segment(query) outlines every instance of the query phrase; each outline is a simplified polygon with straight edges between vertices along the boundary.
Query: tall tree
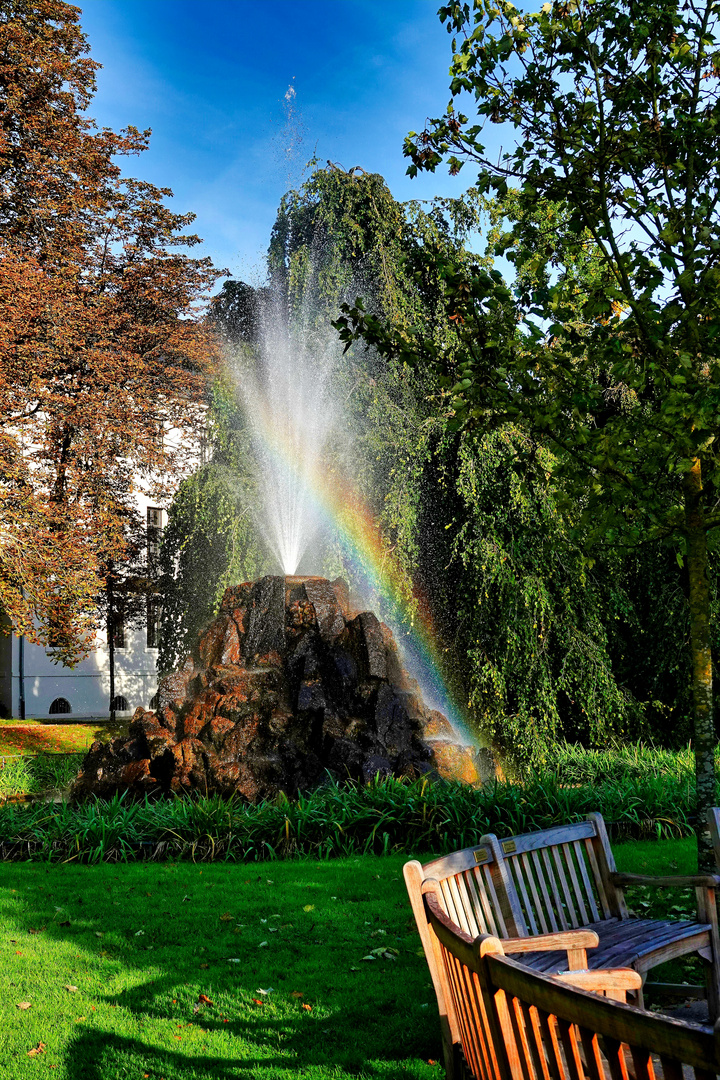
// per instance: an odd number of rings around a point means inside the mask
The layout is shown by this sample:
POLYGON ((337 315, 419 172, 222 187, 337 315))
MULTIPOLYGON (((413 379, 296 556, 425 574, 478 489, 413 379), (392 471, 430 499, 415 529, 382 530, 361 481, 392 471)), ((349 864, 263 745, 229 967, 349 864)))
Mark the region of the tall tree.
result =
POLYGON ((116 157, 143 151, 150 132, 98 130, 86 113, 94 92, 96 68, 79 23, 80 10, 59 0, 4 0, 0 5, 0 500, 3 528, 0 540, 0 601, 17 632, 54 647, 55 658, 70 662, 87 651, 98 615, 93 598, 103 592, 106 574, 126 561, 131 548, 138 479, 159 499, 187 466, 193 439, 202 427, 206 375, 216 356, 215 341, 196 316, 219 272, 205 259, 191 258, 181 250, 200 241, 184 232, 194 215, 172 213, 164 203, 172 191, 122 176, 116 157))
POLYGON ((347 317, 344 335, 362 334, 388 351, 430 360, 448 380, 450 426, 495 425, 512 420, 557 449, 559 474, 580 528, 595 541, 632 546, 658 540, 674 546, 688 583, 700 863, 713 861, 704 815, 716 799, 708 551, 718 528, 720 377, 718 350, 720 253, 718 95, 717 2, 556 0, 530 16, 507 3, 446 4, 439 13, 453 35, 452 96, 447 112, 405 143, 412 173, 447 162, 454 173, 469 161, 479 166, 479 188, 504 193, 511 182, 518 187, 519 218, 496 250, 509 253, 539 199, 565 207, 568 225, 535 249, 536 261, 555 266, 540 288, 510 292, 498 273, 445 266, 447 311, 459 327, 464 348, 450 357, 420 340, 399 341, 358 308, 347 317), (592 244, 602 269, 590 280, 578 314, 577 291, 564 268, 592 244), (487 122, 515 129, 514 146, 498 160, 491 159, 480 140, 487 122), (478 118, 472 121, 455 108, 455 98, 474 97, 478 118))

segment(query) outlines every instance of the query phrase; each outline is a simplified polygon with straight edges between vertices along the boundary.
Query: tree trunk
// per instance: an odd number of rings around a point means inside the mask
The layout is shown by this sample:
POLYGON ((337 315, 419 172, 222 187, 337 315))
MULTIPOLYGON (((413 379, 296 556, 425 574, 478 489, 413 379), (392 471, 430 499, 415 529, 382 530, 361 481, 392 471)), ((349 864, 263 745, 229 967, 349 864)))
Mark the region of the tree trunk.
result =
POLYGON ((696 772, 697 812, 696 833, 698 849, 698 864, 701 871, 715 870, 714 854, 707 821, 707 811, 716 801, 715 760, 715 742, 711 643, 710 634, 710 595, 708 573, 707 542, 702 502, 702 475, 700 460, 696 458, 685 482, 685 521, 688 564, 694 722, 694 741, 696 772))

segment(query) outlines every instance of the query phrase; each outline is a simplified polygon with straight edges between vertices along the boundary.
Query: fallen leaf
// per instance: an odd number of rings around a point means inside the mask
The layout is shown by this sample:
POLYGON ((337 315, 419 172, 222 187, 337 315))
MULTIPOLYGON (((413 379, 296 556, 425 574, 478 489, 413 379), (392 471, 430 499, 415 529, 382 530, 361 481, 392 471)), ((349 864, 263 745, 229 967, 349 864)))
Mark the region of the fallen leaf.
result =
POLYGON ((270 987, 266 989, 257 988, 256 992, 263 995, 268 995, 274 992, 274 988, 270 987))
POLYGON ((39 1043, 28 1052, 27 1056, 37 1056, 45 1052, 45 1044, 42 1042, 37 1042, 39 1043))
POLYGON ((207 963, 202 963, 199 965, 200 969, 207 969, 209 968, 209 964, 207 963))
POLYGON ((145 934, 145 931, 141 929, 142 930, 137 931, 134 936, 140 936, 145 934))
POLYGON ((294 998, 300 998, 304 996, 303 992, 292 991, 291 996, 294 998))
POLYGON ((303 910, 306 912, 310 912, 310 911, 314 910, 315 906, 316 905, 314 905, 309 904, 304 906, 303 910))
POLYGON ((352 966, 348 969, 351 971, 358 971, 359 969, 359 968, 352 966))
POLYGON ((259 999, 252 999, 253 1003, 257 1005, 263 1005, 266 1003, 259 999))
POLYGON ((234 916, 228 912, 224 912, 220 917, 220 921, 226 922, 234 920, 234 916))
POLYGON ((65 984, 64 987, 67 991, 72 993, 77 992, 78 988, 79 987, 69 984, 65 984))
POLYGON ((227 958, 228 962, 235 963, 240 963, 242 962, 240 958, 227 958))
POLYGON ((209 997, 202 993, 200 993, 198 997, 198 1003, 202 1004, 213 1005, 213 1001, 209 997))
POLYGON ((76 1018, 76 1022, 81 1022, 86 1020, 86 1018, 84 1015, 76 1018))
POLYGON ((17 1003, 16 1007, 21 1010, 26 1010, 32 1007, 32 1002, 21 1002, 17 1003))
POLYGON ((268 945, 268 941, 264 941, 260 943, 259 942, 258 948, 267 947, 268 945))
POLYGON ((301 1005, 301 1009, 305 1011, 312 1011, 312 1006, 308 1004, 304 1003, 301 1005))
POLYGON ((364 961, 374 961, 378 958, 377 957, 373 955, 367 955, 361 958, 364 961))
POLYGON ((428 1064, 432 1066, 433 1066, 437 1064, 437 1061, 433 1059, 428 1059, 428 1064))
POLYGON ((101 932, 95 932, 95 936, 99 938, 103 936, 103 933, 101 932))

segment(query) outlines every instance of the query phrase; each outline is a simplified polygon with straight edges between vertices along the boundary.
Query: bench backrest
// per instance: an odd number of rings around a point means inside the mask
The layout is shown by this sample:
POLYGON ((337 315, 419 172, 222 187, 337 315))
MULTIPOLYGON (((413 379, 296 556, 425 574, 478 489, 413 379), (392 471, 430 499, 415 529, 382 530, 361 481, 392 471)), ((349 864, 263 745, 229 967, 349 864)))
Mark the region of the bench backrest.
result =
POLYGON ((520 936, 557 932, 612 918, 627 918, 627 912, 622 896, 611 883, 609 876, 615 866, 601 814, 591 814, 586 821, 505 839, 499 843, 511 883, 512 901, 515 905, 515 921, 520 936))
POLYGON ((465 1071, 476 1080, 604 1080, 627 1080, 631 1075, 639 1080, 690 1080, 694 1069, 696 1080, 708 1080, 720 1073, 720 1048, 712 1027, 686 1024, 559 983, 549 977, 530 970, 502 954, 502 944, 497 938, 486 936, 474 939, 454 925, 442 910, 437 893, 430 888, 424 898, 427 920, 433 932, 446 990, 453 1003, 465 1071))
POLYGON ((423 865, 416 861, 406 866, 405 877, 418 924, 423 922, 420 894, 422 882, 433 879, 438 882, 442 906, 452 921, 472 937, 485 933, 504 938, 556 932, 611 918, 626 918, 627 912, 622 895, 612 884, 608 876, 616 868, 601 814, 591 814, 585 821, 538 832, 511 837, 501 841, 491 834, 483 836, 476 847, 464 849, 423 865))

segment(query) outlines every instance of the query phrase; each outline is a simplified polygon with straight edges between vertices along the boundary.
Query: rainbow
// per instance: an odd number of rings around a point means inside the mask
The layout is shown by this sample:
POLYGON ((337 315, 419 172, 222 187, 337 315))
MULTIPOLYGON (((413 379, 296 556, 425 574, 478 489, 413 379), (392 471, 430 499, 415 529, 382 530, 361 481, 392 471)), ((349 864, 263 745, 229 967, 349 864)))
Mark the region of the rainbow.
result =
MULTIPOLYGON (((418 681, 425 704, 440 711, 451 723, 461 743, 477 745, 460 709, 454 701, 442 675, 441 650, 428 605, 415 587, 408 596, 408 581, 392 552, 387 547, 371 511, 356 488, 346 479, 321 466, 318 458, 309 466, 297 458, 297 441, 285 423, 280 423, 260 394, 253 401, 253 428, 262 441, 265 456, 272 459, 312 506, 316 517, 338 542, 346 565, 359 587, 359 594, 380 599, 382 620, 387 624, 400 648, 409 674, 418 681)), ((285 574, 294 575, 297 566, 283 566, 285 574)))

